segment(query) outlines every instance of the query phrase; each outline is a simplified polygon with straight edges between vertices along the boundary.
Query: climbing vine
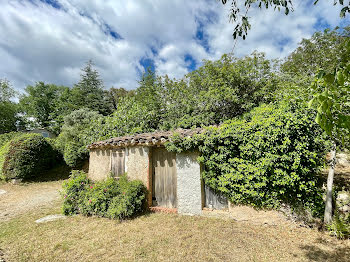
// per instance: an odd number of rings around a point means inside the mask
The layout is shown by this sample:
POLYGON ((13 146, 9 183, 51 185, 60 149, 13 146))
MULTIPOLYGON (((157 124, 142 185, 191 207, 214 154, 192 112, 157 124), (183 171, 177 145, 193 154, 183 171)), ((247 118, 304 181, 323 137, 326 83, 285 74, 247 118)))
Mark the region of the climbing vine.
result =
POLYGON ((191 137, 183 138, 175 134, 167 145, 167 150, 179 152, 198 148, 201 154, 198 160, 205 166, 202 175, 205 183, 215 190, 225 194, 231 202, 238 204, 247 204, 259 207, 276 208, 282 203, 286 203, 294 207, 302 207, 313 211, 313 215, 321 215, 323 205, 321 184, 317 173, 318 169, 323 164, 326 147, 325 139, 320 128, 313 120, 315 115, 313 111, 291 104, 284 103, 277 105, 263 105, 253 110, 241 118, 227 121, 219 126, 208 127, 204 133, 191 137))

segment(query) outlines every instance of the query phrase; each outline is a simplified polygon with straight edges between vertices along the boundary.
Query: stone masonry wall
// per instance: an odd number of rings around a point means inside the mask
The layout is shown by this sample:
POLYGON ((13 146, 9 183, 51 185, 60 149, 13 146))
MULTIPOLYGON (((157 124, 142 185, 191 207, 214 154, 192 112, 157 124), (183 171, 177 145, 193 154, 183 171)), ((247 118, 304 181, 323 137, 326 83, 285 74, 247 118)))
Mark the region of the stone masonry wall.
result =
POLYGON ((196 215, 200 215, 202 211, 202 189, 200 173, 200 165, 197 161, 198 153, 192 153, 185 152, 176 155, 177 181, 177 205, 178 213, 183 214, 196 215))

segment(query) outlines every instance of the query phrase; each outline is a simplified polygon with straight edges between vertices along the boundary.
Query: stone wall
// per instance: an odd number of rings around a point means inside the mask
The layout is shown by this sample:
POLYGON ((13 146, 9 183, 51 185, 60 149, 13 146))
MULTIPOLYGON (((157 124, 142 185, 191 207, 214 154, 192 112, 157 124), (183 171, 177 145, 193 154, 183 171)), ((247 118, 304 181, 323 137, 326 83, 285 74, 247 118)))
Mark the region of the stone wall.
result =
POLYGON ((336 204, 337 207, 339 212, 346 218, 349 216, 350 216, 350 192, 342 191, 343 192, 339 192, 337 197, 336 204))
POLYGON ((185 214, 196 215, 200 215, 202 212, 202 187, 200 173, 200 165, 197 161, 198 153, 191 153, 185 152, 176 155, 177 181, 177 205, 178 213, 185 214))
POLYGON ((111 150, 109 149, 93 149, 91 150, 90 150, 89 171, 89 178, 96 181, 106 179, 108 176, 111 170, 111 158, 110 153, 111 155, 111 150))

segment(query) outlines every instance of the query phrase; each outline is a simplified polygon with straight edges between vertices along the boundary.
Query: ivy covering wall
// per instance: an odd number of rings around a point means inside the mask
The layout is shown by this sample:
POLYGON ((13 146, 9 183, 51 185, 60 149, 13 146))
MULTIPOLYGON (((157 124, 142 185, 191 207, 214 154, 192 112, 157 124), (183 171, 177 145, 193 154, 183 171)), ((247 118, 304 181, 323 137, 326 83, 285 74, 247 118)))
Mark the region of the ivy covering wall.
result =
POLYGON ((167 144, 168 150, 179 152, 198 148, 202 155, 198 159, 204 166, 203 179, 207 185, 228 197, 230 201, 236 204, 248 204, 258 207, 277 208, 282 203, 286 203, 294 207, 302 207, 311 210, 314 215, 321 215, 323 206, 321 185, 317 169, 323 165, 326 148, 326 143, 322 135, 322 131, 314 121, 314 112, 293 104, 284 103, 276 105, 261 105, 239 119, 230 120, 225 122, 217 127, 208 127, 204 133, 190 138, 181 138, 175 134, 171 142, 167 144))

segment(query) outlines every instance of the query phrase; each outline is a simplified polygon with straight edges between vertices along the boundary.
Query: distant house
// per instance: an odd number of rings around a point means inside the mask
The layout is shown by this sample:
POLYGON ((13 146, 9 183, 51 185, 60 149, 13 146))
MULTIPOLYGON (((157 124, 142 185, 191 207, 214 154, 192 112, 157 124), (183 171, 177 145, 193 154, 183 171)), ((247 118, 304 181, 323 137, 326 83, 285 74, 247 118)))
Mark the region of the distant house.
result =
MULTIPOLYGON (((89 172, 89 177, 94 180, 101 180, 106 178, 110 174, 116 177, 126 173, 129 178, 141 180, 145 185, 149 191, 148 204, 156 209, 167 209, 180 213, 197 215, 201 214, 203 207, 220 208, 227 207, 227 200, 222 201, 206 187, 205 187, 201 178, 201 167, 197 160, 200 152, 186 152, 178 153, 168 152, 164 146, 164 142, 168 142, 173 133, 172 131, 147 133, 114 138, 107 140, 93 143, 88 147, 90 151, 89 172)), ((193 130, 187 129, 179 129, 174 132, 184 137, 200 133, 202 129, 198 128, 193 130)))
POLYGON ((43 128, 36 128, 38 129, 28 130, 25 132, 29 133, 36 133, 40 134, 44 137, 49 138, 55 138, 56 136, 55 134, 43 128))

